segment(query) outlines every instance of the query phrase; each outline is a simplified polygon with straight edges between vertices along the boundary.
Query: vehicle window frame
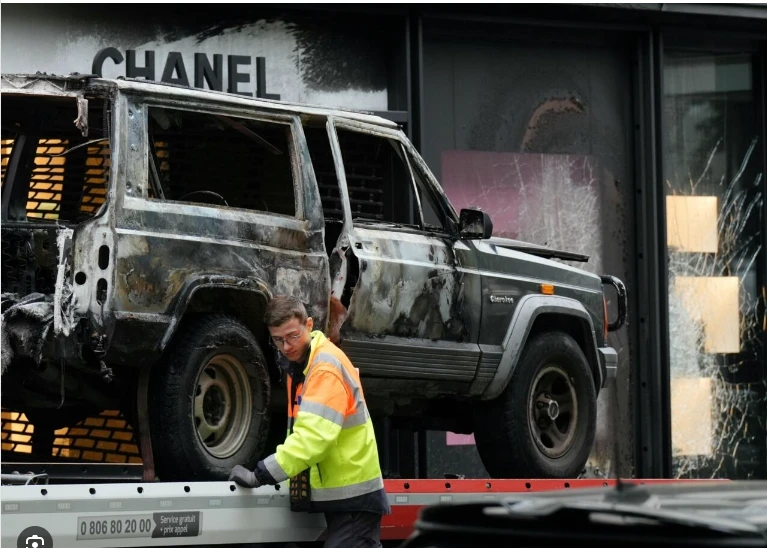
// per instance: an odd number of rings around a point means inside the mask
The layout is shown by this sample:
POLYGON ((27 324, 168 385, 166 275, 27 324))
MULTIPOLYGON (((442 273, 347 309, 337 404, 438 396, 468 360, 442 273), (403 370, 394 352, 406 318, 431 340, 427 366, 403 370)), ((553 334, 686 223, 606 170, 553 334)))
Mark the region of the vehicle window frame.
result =
POLYGON ((451 236, 451 231, 449 223, 453 221, 446 213, 442 204, 445 200, 437 200, 429 180, 423 173, 419 166, 413 166, 413 159, 406 146, 402 142, 401 144, 410 173, 412 182, 418 203, 418 208, 421 219, 421 227, 426 233, 445 236, 451 236), (430 206, 439 219, 441 226, 432 228, 427 228, 418 182, 416 179, 416 173, 424 184, 424 191, 427 197, 430 198, 430 206), (432 206, 436 205, 436 209, 432 206))
MULTIPOLYGON (((317 167, 314 162, 313 149, 307 136, 307 128, 313 131, 324 132, 324 136, 327 138, 328 150, 333 163, 332 167, 336 176, 336 183, 338 187, 341 212, 341 219, 333 219, 347 226, 351 223, 351 212, 349 204, 346 185, 341 182, 341 174, 339 173, 338 156, 338 144, 335 140, 336 136, 332 127, 331 117, 327 116, 319 120, 311 119, 301 121, 301 128, 308 153, 306 161, 307 167, 307 171, 310 175, 310 183, 316 187, 320 196, 320 200, 322 200, 321 192, 319 190, 319 180, 317 177, 317 167)), ((324 223, 327 219, 324 214, 324 206, 320 206, 324 223)))
MULTIPOLYGON (((276 216, 287 219, 305 220, 305 214, 302 182, 303 172, 298 151, 300 147, 297 126, 301 125, 297 115, 257 110, 246 112, 229 108, 219 108, 215 105, 192 102, 181 104, 165 101, 160 98, 146 98, 142 104, 144 111, 144 126, 143 124, 145 156, 148 165, 150 159, 157 160, 151 145, 149 122, 150 109, 158 108, 204 115, 225 116, 229 118, 279 124, 288 128, 289 134, 287 141, 293 187, 294 215, 237 206, 175 200, 148 195, 149 186, 154 184, 149 175, 151 166, 147 165, 144 171, 148 183, 138 197, 134 192, 133 197, 153 202, 167 204, 167 207, 180 208, 197 207, 221 210, 234 210, 251 214, 272 217, 276 216)), ((164 195, 167 190, 162 189, 164 195)))
MULTIPOLYGON (((410 141, 403 140, 402 143, 405 149, 407 158, 414 171, 419 174, 425 186, 426 191, 432 199, 437 205, 439 209, 436 213, 442 216, 443 229, 449 237, 458 238, 459 232, 459 216, 452 203, 445 194, 438 182, 414 146, 410 141), (446 222, 447 226, 443 226, 446 222)), ((415 176, 413 179, 415 185, 415 176)))
MULTIPOLYGON (((88 136, 77 134, 78 139, 82 136, 82 142, 67 147, 59 156, 63 156, 72 151, 107 141, 109 150, 106 167, 102 166, 104 173, 104 188, 103 201, 94 210, 85 212, 82 209, 88 186, 84 181, 76 209, 80 213, 70 218, 62 218, 60 210, 38 210, 43 213, 55 213, 58 217, 31 216, 27 204, 32 201, 63 204, 62 199, 30 198, 29 194, 33 192, 50 193, 63 195, 66 190, 44 190, 33 188, 39 181, 34 180, 35 169, 42 166, 35 161, 40 157, 39 148, 54 145, 41 142, 64 138, 46 136, 47 128, 39 131, 30 130, 30 126, 18 129, 6 128, 3 139, 11 139, 13 143, 7 155, 6 172, 3 178, 1 211, 3 222, 9 226, 19 224, 28 226, 37 224, 41 226, 53 225, 73 226, 102 217, 112 205, 115 171, 112 167, 116 154, 116 136, 113 117, 111 114, 106 125, 107 135, 101 138, 96 137, 97 133, 88 136), (29 180, 19 180, 19 163, 26 152, 30 153, 29 180)), ((38 103, 71 102, 74 116, 78 112, 77 93, 29 95, 9 90, 5 94, 9 101, 22 98, 33 99, 38 103)), ((108 94, 97 93, 91 98, 92 104, 101 102, 104 110, 111 113, 116 107, 117 101, 108 94)), ((95 176, 90 172, 86 163, 84 171, 84 179, 95 176)), ((57 167, 69 170, 68 163, 57 167)), ((74 136, 76 127, 72 125, 71 129, 74 136)))
POLYGON ((338 140, 338 129, 371 135, 392 141, 394 145, 399 147, 400 154, 408 173, 411 189, 415 198, 419 218, 415 220, 417 224, 396 223, 384 220, 380 221, 351 218, 352 227, 358 226, 362 228, 374 230, 386 230, 409 233, 415 233, 430 236, 437 236, 441 234, 435 231, 426 229, 424 224, 421 203, 407 147, 402 137, 402 133, 400 129, 380 127, 371 124, 334 117, 332 122, 334 137, 338 145, 339 163, 338 167, 341 171, 338 176, 343 178, 343 183, 348 193, 343 151, 338 140))

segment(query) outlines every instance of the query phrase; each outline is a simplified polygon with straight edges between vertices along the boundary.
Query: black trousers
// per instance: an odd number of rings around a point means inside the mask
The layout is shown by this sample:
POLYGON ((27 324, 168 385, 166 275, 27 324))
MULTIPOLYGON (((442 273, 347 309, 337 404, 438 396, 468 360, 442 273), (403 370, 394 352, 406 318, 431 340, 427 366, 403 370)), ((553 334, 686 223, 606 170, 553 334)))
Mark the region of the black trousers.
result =
POLYGON ((360 511, 361 512, 325 512, 327 527, 327 539, 324 544, 324 548, 380 548, 380 529, 382 516, 376 513, 360 511))

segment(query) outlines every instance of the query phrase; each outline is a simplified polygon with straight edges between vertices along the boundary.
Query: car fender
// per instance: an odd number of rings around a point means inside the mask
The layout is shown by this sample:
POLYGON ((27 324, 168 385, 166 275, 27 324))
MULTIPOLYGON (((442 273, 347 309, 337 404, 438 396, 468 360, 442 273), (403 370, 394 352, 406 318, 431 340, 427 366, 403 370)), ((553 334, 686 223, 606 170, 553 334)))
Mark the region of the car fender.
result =
POLYGON ((522 297, 515 310, 504 338, 502 355, 498 367, 489 384, 482 394, 480 399, 487 400, 494 399, 503 393, 511 379, 536 319, 543 314, 553 314, 564 315, 577 318, 588 325, 589 333, 588 344, 593 345, 593 358, 590 351, 585 352, 588 360, 598 378, 594 379, 597 387, 601 386, 604 372, 596 357, 598 356, 596 337, 592 318, 581 302, 567 297, 534 294, 522 297))
POLYGON ((245 278, 227 275, 215 274, 202 274, 190 278, 185 282, 171 306, 171 319, 160 343, 159 351, 163 352, 174 336, 183 317, 197 292, 204 289, 218 289, 248 292, 255 295, 264 301, 264 306, 272 297, 272 293, 267 283, 257 278, 245 278))

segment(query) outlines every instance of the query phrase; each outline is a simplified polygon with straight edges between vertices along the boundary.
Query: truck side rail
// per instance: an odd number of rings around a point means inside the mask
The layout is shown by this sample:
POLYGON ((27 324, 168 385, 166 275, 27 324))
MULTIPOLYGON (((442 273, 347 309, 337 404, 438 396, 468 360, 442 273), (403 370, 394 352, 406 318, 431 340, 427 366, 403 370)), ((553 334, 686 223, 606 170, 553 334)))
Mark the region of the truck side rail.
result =
MULTIPOLYGON (((2 546, 13 546, 22 535, 39 534, 41 527, 57 546, 102 547, 130 547, 188 545, 250 544, 322 541, 326 526, 324 515, 290 511, 287 484, 249 489, 238 487, 231 482, 143 483, 35 485, 11 485, 1 487, 2 511, 2 546)), ((382 520, 381 538, 385 540, 403 540, 411 534, 420 509, 435 504, 500 501, 511 494, 584 488, 615 487, 616 479, 579 479, 565 480, 531 479, 502 480, 480 479, 417 480, 385 480, 385 487, 393 512, 382 520)), ((715 481, 722 480, 624 480, 623 483, 640 483, 715 481)))

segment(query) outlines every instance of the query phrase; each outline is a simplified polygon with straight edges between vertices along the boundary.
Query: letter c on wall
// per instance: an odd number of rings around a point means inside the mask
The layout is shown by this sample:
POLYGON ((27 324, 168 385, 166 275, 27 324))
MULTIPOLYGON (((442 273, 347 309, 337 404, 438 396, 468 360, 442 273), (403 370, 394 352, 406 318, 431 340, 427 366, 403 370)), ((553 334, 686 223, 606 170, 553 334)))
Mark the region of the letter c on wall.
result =
POLYGON ((92 65, 92 69, 91 73, 97 75, 98 77, 102 77, 102 68, 104 61, 108 58, 112 59, 115 64, 120 64, 124 61, 124 57, 117 48, 111 47, 100 50, 95 56, 92 65))

